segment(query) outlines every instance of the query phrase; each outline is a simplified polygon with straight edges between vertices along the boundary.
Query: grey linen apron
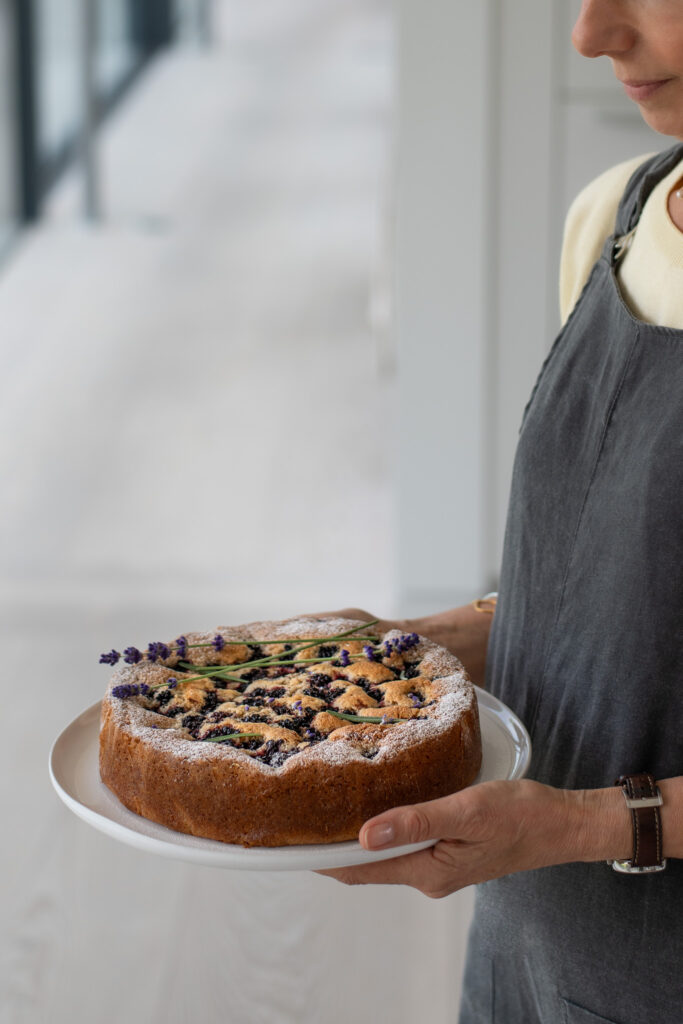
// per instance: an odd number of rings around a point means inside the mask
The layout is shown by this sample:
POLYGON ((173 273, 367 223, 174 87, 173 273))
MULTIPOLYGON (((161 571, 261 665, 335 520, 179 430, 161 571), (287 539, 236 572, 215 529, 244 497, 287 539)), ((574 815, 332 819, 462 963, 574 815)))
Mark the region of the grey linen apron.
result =
MULTIPOLYGON (((683 773, 683 330, 647 325, 634 317, 621 298, 616 270, 618 239, 635 226, 651 189, 683 158, 683 146, 677 146, 640 166, 630 181, 618 209, 615 235, 608 241, 575 308, 544 363, 523 418, 513 477, 498 604, 489 645, 486 686, 520 716, 532 734, 533 754, 529 777, 563 789, 611 786, 620 774, 648 769, 659 779, 683 773)), ((619 876, 606 863, 569 864, 510 876, 478 886, 459 1024, 683 1024, 683 860, 674 860, 663 873, 647 876, 619 876)))

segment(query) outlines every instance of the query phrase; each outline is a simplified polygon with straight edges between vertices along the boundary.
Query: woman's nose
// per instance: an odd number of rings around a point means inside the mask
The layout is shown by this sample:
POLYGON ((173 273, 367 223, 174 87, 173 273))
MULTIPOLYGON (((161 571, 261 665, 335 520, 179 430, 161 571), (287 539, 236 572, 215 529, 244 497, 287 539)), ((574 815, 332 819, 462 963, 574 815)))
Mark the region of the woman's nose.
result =
POLYGON ((624 11, 624 4, 619 0, 583 0, 580 13, 572 31, 572 42, 577 51, 584 56, 592 58, 604 55, 612 57, 628 52, 634 45, 637 33, 624 11))

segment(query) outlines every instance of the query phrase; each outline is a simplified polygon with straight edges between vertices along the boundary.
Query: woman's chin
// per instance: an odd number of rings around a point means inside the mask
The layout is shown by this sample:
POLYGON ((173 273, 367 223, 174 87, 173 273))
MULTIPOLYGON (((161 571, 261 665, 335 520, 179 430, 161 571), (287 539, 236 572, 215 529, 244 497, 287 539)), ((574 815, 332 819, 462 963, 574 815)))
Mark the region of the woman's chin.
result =
POLYGON ((683 108, 674 111, 670 110, 665 111, 648 108, 644 105, 639 105, 640 112, 647 125, 657 133, 683 141, 683 108))

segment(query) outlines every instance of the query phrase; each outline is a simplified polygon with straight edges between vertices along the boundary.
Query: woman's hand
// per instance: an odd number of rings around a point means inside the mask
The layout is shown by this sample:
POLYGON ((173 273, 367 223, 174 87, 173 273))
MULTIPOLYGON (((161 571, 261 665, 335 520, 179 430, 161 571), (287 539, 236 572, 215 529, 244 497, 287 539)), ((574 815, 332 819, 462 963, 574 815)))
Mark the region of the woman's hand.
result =
POLYGON ((393 629, 405 629, 408 620, 384 620, 363 609, 355 608, 345 608, 343 609, 325 612, 318 612, 307 615, 306 617, 318 619, 332 618, 341 618, 376 623, 376 630, 382 633, 387 632, 393 629))
POLYGON ((377 850, 435 839, 437 844, 422 851, 367 865, 320 872, 347 884, 406 884, 433 898, 443 897, 471 884, 490 880, 510 873, 579 860, 594 860, 630 856, 631 838, 629 816, 624 813, 623 798, 616 786, 609 790, 576 791, 558 790, 529 780, 497 781, 477 785, 434 801, 392 809, 364 823, 358 838, 366 849, 377 850))

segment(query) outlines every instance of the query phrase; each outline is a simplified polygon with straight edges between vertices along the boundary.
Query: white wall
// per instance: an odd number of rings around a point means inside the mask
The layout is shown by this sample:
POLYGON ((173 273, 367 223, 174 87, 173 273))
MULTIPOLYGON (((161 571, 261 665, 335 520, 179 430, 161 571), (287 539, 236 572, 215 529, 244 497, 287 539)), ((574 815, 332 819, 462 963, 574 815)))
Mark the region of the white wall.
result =
POLYGON ((400 24, 395 288, 396 338, 400 392, 396 487, 398 506, 398 601, 405 614, 420 614, 469 599, 494 585, 501 554, 509 482, 521 413, 542 361, 559 327, 558 270, 564 220, 572 197, 599 172, 628 157, 666 147, 672 142, 650 131, 615 82, 608 59, 588 61, 574 52, 569 34, 581 0, 492 0, 459 6, 445 0, 397 1, 400 24))
POLYGON ((399 371, 399 422, 397 459, 399 600, 405 612, 419 612, 432 602, 451 602, 476 590, 482 577, 482 467, 483 463, 482 398, 485 384, 486 278, 486 182, 488 175, 489 3, 455 5, 449 0, 430 0, 426 3, 399 0, 399 69, 397 134, 395 290, 396 336, 399 371))

